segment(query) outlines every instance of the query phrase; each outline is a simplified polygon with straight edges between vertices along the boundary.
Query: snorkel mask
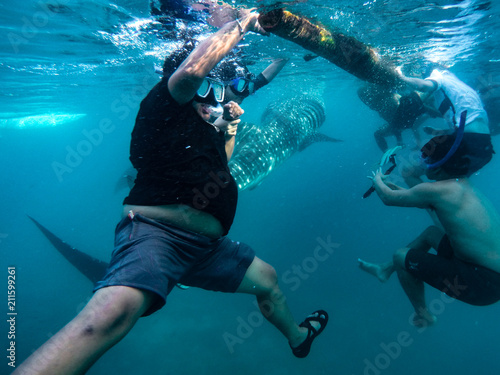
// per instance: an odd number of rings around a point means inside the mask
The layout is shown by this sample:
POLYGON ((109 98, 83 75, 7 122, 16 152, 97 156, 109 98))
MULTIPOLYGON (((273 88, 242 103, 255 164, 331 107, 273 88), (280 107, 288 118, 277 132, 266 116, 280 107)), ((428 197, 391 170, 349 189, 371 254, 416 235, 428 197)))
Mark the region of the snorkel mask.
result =
POLYGON ((217 104, 223 102, 225 94, 225 87, 223 82, 210 78, 206 77, 201 85, 198 89, 195 98, 196 101, 200 103, 208 104, 213 106, 217 106, 217 104))
POLYGON ((239 77, 230 81, 229 85, 234 93, 234 94, 243 98, 247 97, 255 92, 255 85, 254 80, 249 79, 247 78, 239 77))
POLYGON ((221 103, 224 99, 225 93, 225 89, 224 84, 220 81, 208 77, 204 79, 202 84, 198 90, 194 99, 196 102, 201 103, 206 105, 206 108, 210 114, 210 119, 206 121, 213 124, 218 117, 222 116, 223 110, 221 103))

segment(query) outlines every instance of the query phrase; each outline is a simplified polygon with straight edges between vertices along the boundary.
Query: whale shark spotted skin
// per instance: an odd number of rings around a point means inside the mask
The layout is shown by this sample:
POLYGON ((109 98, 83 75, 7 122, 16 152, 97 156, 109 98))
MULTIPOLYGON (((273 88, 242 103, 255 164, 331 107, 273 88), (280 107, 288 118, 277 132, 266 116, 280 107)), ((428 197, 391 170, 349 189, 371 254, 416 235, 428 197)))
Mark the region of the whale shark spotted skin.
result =
POLYGON ((284 101, 278 100, 270 103, 267 107, 262 116, 260 125, 245 123, 240 124, 238 131, 234 152, 229 164, 231 172, 237 183, 239 190, 252 189, 259 185, 263 179, 295 153, 303 150, 313 143, 322 141, 333 142, 340 142, 340 140, 327 136, 318 132, 325 120, 325 110, 323 100, 317 95, 299 95, 284 101))

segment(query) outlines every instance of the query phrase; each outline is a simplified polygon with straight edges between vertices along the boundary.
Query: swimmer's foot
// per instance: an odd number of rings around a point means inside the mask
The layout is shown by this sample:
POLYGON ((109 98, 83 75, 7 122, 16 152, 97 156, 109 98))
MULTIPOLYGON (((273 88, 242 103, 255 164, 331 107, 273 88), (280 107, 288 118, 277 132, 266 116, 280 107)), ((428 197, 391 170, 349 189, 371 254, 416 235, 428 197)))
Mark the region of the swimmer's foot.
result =
POLYGON ((358 258, 359 267, 366 272, 376 277, 380 282, 386 282, 390 277, 395 270, 393 262, 389 262, 381 264, 370 263, 358 258))
POLYGON ((290 342, 290 346, 294 355, 299 358, 304 358, 309 354, 312 343, 317 336, 322 333, 328 322, 328 315, 326 311, 323 310, 319 310, 306 317, 306 319, 298 326, 307 329, 306 338, 301 343, 297 345, 293 345, 294 343, 290 342))
POLYGON ((420 309, 418 313, 416 311, 411 323, 416 327, 419 328, 423 328, 434 325, 437 321, 437 317, 429 312, 427 309, 420 309))

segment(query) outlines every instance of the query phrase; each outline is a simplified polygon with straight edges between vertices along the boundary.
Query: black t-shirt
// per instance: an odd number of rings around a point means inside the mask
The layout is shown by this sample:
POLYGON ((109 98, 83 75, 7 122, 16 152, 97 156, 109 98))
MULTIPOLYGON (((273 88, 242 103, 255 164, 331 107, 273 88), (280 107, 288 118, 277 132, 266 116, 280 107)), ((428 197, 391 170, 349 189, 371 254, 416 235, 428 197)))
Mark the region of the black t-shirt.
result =
POLYGON ((123 204, 154 206, 158 205, 181 204, 209 213, 219 220, 227 234, 233 221, 236 209, 238 191, 236 183, 229 171, 225 149, 225 134, 203 120, 194 109, 191 102, 181 106, 173 99, 168 90, 168 77, 163 79, 155 86, 141 103, 132 134, 130 150, 130 159, 134 167, 138 172, 134 186, 123 204))

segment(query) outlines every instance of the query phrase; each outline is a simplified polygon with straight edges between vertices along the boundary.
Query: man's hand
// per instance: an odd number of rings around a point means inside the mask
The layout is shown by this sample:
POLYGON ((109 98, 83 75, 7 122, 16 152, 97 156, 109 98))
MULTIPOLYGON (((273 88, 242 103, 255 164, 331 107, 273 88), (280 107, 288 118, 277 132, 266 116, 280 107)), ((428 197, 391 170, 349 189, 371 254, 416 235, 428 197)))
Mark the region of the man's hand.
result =
POLYGON ((236 102, 232 101, 231 101, 224 105, 222 118, 226 121, 232 121, 238 119, 244 112, 244 111, 236 102))
POLYGON ((217 119, 213 124, 222 131, 226 133, 226 139, 228 135, 232 136, 236 135, 237 124, 241 121, 239 118, 245 111, 235 102, 232 101, 224 105, 223 110, 223 115, 217 119), (232 134, 228 133, 231 132, 232 134))
POLYGON ((216 121, 214 125, 218 126, 218 122, 221 126, 220 129, 225 131, 225 148, 228 162, 230 160, 234 150, 235 142, 235 136, 237 132, 237 127, 241 120, 239 118, 244 112, 242 108, 235 102, 232 101, 224 105, 223 115, 216 121))
POLYGON ((391 182, 385 180, 389 177, 389 176, 382 173, 382 169, 380 168, 375 172, 372 171, 372 176, 366 176, 373 181, 374 187, 375 185, 382 186, 380 185, 385 185, 391 189, 392 190, 405 190, 405 189, 391 182))
POLYGON ((245 33, 249 31, 259 33, 263 35, 270 35, 261 26, 258 21, 259 14, 255 10, 258 8, 238 8, 224 2, 222 1, 210 0, 206 3, 210 16, 207 21, 211 25, 218 28, 222 28, 226 23, 237 20, 242 28, 243 32, 245 33))
POLYGON ((377 182, 382 182, 389 176, 384 175, 381 168, 378 168, 376 172, 372 171, 372 176, 366 176, 374 182, 374 184, 377 182))
POLYGON ((260 14, 256 12, 256 8, 252 8, 250 9, 240 9, 238 12, 239 20, 243 26, 245 32, 249 31, 261 34, 267 36, 270 34, 261 26, 259 22, 259 18, 260 14))
POLYGON ((236 136, 237 132, 238 124, 241 120, 236 120, 234 121, 229 123, 226 130, 226 139, 236 136))
POLYGON ((238 128, 237 127, 237 126, 241 121, 242 120, 238 119, 230 121, 224 120, 222 116, 215 121, 213 125, 217 127, 220 131, 228 133, 230 130, 236 134, 236 131, 231 129, 234 127, 238 128))

